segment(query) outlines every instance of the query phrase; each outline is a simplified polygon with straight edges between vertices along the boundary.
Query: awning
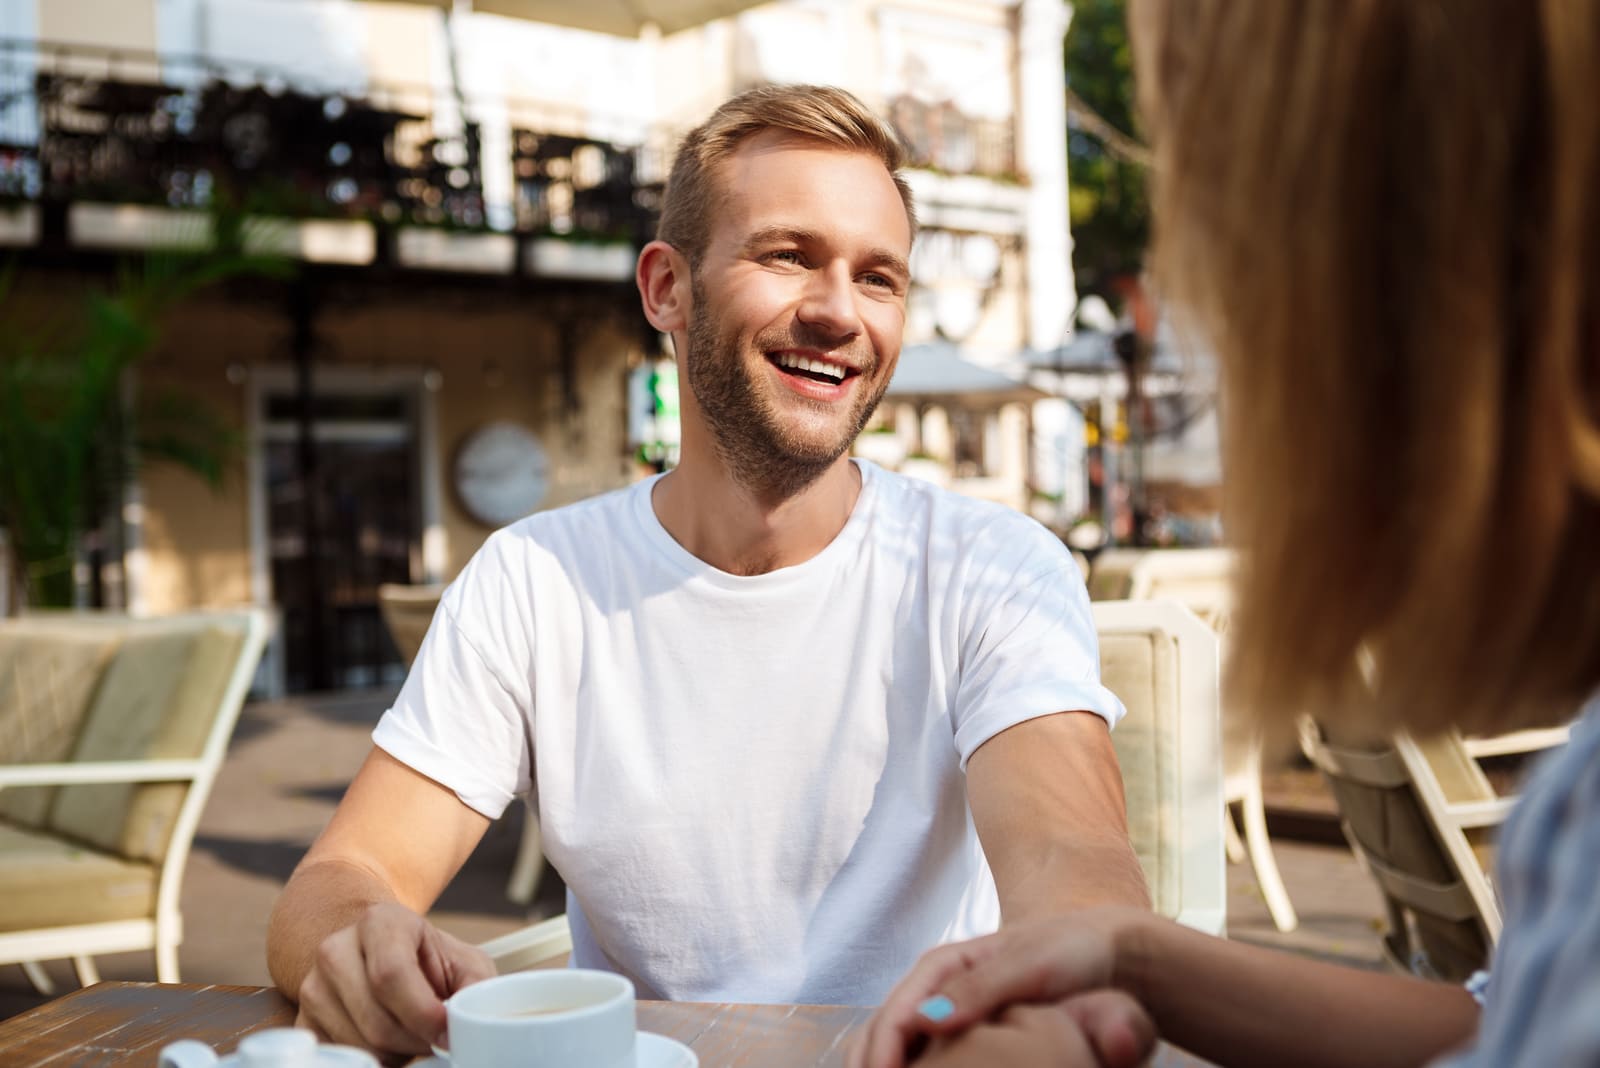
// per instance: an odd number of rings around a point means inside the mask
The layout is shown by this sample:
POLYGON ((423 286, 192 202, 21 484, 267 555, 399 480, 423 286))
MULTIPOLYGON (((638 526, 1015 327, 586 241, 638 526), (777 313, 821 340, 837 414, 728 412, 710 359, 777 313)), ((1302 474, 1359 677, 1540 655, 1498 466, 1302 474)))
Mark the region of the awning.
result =
MULTIPOLYGON (((636 38, 647 25, 656 25, 665 35, 733 15, 757 5, 764 0, 579 0, 472 0, 470 7, 472 11, 636 38)), ((452 0, 386 0, 390 2, 414 3, 449 11, 456 6, 452 0)))
POLYGON ((908 346, 904 349, 886 395, 890 399, 901 402, 947 403, 957 400, 971 406, 995 406, 1015 402, 1025 402, 1045 398, 1049 394, 1003 372, 976 364, 962 357, 956 347, 948 342, 908 346))
MULTIPOLYGON (((1090 329, 1079 329, 1059 348, 1048 350, 1029 349, 1022 353, 1022 363, 1032 371, 1057 371, 1074 374, 1100 374, 1121 373, 1123 364, 1114 352, 1112 334, 1090 329)), ((1159 324, 1146 372, 1152 374, 1183 375, 1212 374, 1215 361, 1209 354, 1192 346, 1185 348, 1166 319, 1159 324)))

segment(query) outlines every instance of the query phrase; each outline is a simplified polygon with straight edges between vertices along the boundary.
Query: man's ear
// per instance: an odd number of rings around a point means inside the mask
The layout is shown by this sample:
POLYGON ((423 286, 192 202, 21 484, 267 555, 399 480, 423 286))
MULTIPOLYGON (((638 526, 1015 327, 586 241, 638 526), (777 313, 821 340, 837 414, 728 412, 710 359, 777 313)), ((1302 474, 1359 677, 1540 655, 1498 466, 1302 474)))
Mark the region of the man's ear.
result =
POLYGON ((636 266, 636 282, 641 298, 643 311, 650 324, 659 332, 670 334, 687 329, 691 308, 691 287, 688 263, 675 247, 656 239, 646 245, 640 253, 636 266))

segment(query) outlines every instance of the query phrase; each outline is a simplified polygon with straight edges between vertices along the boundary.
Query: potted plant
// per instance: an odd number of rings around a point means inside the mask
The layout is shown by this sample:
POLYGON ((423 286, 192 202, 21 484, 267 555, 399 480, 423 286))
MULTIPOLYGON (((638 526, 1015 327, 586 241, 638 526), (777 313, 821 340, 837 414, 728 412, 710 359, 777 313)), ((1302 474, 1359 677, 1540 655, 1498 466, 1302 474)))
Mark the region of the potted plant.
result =
POLYGON ((71 607, 75 598, 75 569, 86 535, 119 523, 122 491, 139 463, 175 462, 218 486, 237 445, 237 434, 204 405, 175 390, 134 396, 132 371, 159 339, 163 320, 176 304, 206 286, 245 272, 281 272, 282 262, 243 254, 242 227, 221 217, 212 226, 214 241, 196 252, 157 251, 122 265, 108 291, 90 291, 72 311, 42 320, 23 320, 14 306, 15 264, 0 273, 0 525, 6 530, 12 582, 28 604, 38 607, 71 607))

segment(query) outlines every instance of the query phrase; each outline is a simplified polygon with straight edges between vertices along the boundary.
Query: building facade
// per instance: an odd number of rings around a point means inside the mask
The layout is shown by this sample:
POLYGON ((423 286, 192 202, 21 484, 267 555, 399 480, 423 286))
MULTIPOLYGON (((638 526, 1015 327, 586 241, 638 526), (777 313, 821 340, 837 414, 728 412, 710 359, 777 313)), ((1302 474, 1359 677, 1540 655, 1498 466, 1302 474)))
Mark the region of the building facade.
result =
MULTIPOLYGON (((668 366, 664 343, 644 323, 631 285, 633 253, 648 236, 675 139, 734 91, 769 82, 816 81, 849 87, 894 124, 910 148, 921 222, 904 362, 931 342, 1002 371, 1025 350, 1060 345, 1074 305, 1067 224, 1061 46, 1071 9, 1057 0, 784 0, 669 33, 649 25, 627 37, 424 4, 328 0, 1 0, 0 238, 22 262, 16 297, 35 314, 71 314, 84 289, 104 285, 127 256, 186 242, 223 189, 271 192, 249 215, 251 246, 296 264, 292 277, 235 279, 183 304, 137 372, 140 396, 177 389, 240 429, 240 451, 220 492, 176 468, 143 468, 126 490, 106 601, 145 614, 251 602, 276 607, 280 623, 261 681, 266 691, 364 685, 395 679, 401 670, 376 614, 378 584, 448 581, 499 523, 621 486, 659 460, 658 393, 638 384, 668 366)), ((1030 394, 968 404, 958 395, 889 406, 873 445, 888 464, 930 458, 986 494, 1026 507, 1032 482, 1030 394)))

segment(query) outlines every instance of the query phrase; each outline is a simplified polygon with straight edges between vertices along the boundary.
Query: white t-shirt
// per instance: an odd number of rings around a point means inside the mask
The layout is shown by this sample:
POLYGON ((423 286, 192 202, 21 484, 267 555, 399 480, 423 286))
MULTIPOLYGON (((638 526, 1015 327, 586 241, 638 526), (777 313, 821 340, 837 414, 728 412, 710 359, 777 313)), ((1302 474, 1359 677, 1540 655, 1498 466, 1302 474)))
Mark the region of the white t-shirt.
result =
POLYGON ((1018 513, 859 463, 864 485, 841 533, 810 561, 758 576, 736 577, 703 563, 668 535, 651 506, 652 481, 524 519, 492 535, 444 596, 408 680, 373 734, 376 744, 492 818, 534 785, 545 853, 566 883, 576 965, 614 970, 633 979, 642 998, 711 1001, 876 1004, 925 949, 997 929, 999 902, 965 799, 965 760, 992 735, 1027 719, 1066 710, 1092 710, 1114 725, 1123 707, 1099 682, 1096 638, 1080 573, 1066 549, 1040 525, 1018 513))

